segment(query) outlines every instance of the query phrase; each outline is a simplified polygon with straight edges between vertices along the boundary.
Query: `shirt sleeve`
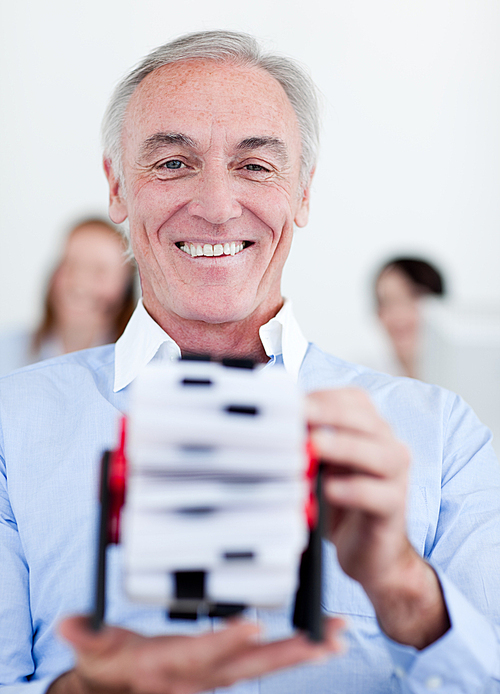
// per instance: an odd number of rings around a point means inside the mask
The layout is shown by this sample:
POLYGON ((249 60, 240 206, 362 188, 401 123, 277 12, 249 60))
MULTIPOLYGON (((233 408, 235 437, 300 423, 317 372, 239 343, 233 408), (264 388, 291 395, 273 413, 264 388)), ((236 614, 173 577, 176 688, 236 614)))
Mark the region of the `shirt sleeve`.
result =
POLYGON ((5 463, 0 451, 0 625, 0 694, 43 694, 58 675, 49 678, 29 681, 35 670, 32 654, 33 633, 30 609, 29 582, 29 572, 19 535, 16 522, 8 496, 5 463))
POLYGON ((4 685, 0 686, 1 694, 45 694, 49 687, 57 678, 56 676, 41 679, 34 681, 10 685, 4 685))
POLYGON ((448 422, 443 461, 441 504, 435 538, 426 558, 436 571, 441 584, 450 619, 451 627, 441 639, 421 651, 398 644, 384 637, 395 666, 394 671, 403 693, 422 694, 431 691, 449 694, 468 693, 480 694, 500 693, 500 468, 491 446, 491 434, 477 419, 475 415, 460 398, 455 397, 448 422))
POLYGON ((427 648, 421 651, 397 643, 384 636, 385 641, 395 666, 394 671, 396 676, 400 681, 401 691, 407 694, 428 694, 431 690, 445 694, 491 694, 500 692, 500 680, 498 673, 500 634, 498 628, 491 624, 488 619, 472 606, 456 587, 440 571, 438 573, 450 617, 451 627, 442 638, 427 648))

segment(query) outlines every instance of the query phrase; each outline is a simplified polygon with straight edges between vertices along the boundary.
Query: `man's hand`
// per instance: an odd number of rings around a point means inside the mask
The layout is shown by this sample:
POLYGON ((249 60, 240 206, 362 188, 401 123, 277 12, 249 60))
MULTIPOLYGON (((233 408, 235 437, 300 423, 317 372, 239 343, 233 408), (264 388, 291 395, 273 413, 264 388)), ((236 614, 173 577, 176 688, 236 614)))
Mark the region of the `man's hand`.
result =
POLYGON ((350 388, 315 392, 308 397, 307 410, 313 448, 325 465, 323 491, 329 507, 328 533, 337 550, 338 560, 345 573, 360 583, 373 604, 381 627, 391 639, 422 649, 442 636, 449 627, 449 620, 438 580, 433 570, 415 551, 407 538, 405 515, 410 454, 404 445, 396 439, 389 425, 379 414, 366 394, 361 390, 350 388))
POLYGON ((221 631, 195 636, 170 636, 147 637, 119 628, 106 626, 99 632, 91 631, 87 617, 73 617, 63 621, 60 626, 60 633, 74 648, 78 660, 75 668, 58 678, 48 690, 50 694, 190 694, 230 685, 240 680, 254 678, 270 672, 307 661, 321 660, 344 649, 339 636, 345 624, 339 619, 330 619, 325 622, 326 637, 322 644, 312 644, 302 634, 283 641, 261 644, 257 642, 258 626, 240 620, 231 622, 221 631))

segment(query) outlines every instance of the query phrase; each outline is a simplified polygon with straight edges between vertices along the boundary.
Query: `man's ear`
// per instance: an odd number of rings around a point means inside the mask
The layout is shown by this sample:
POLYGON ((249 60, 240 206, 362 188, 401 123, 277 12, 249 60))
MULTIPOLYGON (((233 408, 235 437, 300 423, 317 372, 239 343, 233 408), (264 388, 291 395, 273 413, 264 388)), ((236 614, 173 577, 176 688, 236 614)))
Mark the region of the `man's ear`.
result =
POLYGON ((301 198, 295 216, 294 221, 297 227, 303 227, 307 225, 309 214, 310 191, 312 180, 314 174, 315 168, 311 172, 311 173, 307 182, 302 191, 301 198))
POLYGON ((127 209, 124 198, 122 194, 122 185, 120 182, 113 169, 111 160, 104 158, 103 164, 106 177, 108 181, 109 189, 109 215, 112 221, 116 224, 120 224, 125 221, 128 215, 127 209))

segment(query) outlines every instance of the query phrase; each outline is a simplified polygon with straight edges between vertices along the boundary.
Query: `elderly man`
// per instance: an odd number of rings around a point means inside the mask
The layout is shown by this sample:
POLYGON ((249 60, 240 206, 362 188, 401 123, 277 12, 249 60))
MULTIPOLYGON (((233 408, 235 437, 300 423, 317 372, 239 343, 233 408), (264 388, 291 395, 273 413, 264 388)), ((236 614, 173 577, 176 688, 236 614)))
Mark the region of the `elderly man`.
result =
POLYGON ((306 74, 290 60, 264 54, 250 37, 232 33, 208 32, 181 38, 155 51, 117 87, 104 121, 105 168, 110 190, 110 215, 115 224, 128 221, 131 246, 139 267, 143 298, 118 345, 98 348, 31 367, 1 381, 2 426, 0 507, 2 551, 0 633, 0 674, 10 691, 93 692, 192 692, 258 676, 273 669, 321 656, 324 661, 235 685, 233 692, 293 693, 297 692, 500 691, 500 659, 493 621, 498 620, 500 476, 487 431, 457 396, 407 379, 395 379, 338 360, 307 344, 280 293, 280 281, 295 226, 305 226, 318 136, 314 88, 306 74), (94 635, 81 616, 64 621, 60 629, 76 655, 53 635, 61 616, 90 609, 96 469, 100 451, 114 443, 117 413, 127 409, 128 387, 144 363, 177 358, 184 350, 245 356, 271 364, 283 364, 309 394, 308 416, 313 442, 326 465, 325 496, 330 507, 323 598, 325 613, 348 615, 347 653, 325 659, 326 652, 338 650, 339 621, 331 621, 328 644, 316 648, 290 633, 290 615, 284 612, 249 612, 276 642, 259 646, 251 641, 253 626, 240 622, 221 632, 194 637, 184 635, 212 627, 207 619, 196 625, 166 622, 161 611, 129 604, 120 592, 120 550, 111 554, 108 618, 115 626, 94 635))

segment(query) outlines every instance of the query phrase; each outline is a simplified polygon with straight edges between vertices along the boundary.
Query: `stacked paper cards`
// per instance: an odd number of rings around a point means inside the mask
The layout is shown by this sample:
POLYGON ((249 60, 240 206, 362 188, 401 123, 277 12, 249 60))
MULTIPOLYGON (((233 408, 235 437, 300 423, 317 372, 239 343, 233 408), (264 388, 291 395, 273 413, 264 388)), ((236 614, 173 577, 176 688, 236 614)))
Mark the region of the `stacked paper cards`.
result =
POLYGON ((300 558, 309 538, 304 509, 309 490, 305 478, 305 430, 301 395, 282 367, 249 369, 202 361, 181 361, 171 364, 150 364, 134 382, 129 416, 127 453, 129 464, 126 499, 122 521, 122 542, 124 547, 126 590, 132 599, 162 604, 174 610, 199 613, 216 604, 278 606, 290 603, 297 587, 300 558))

